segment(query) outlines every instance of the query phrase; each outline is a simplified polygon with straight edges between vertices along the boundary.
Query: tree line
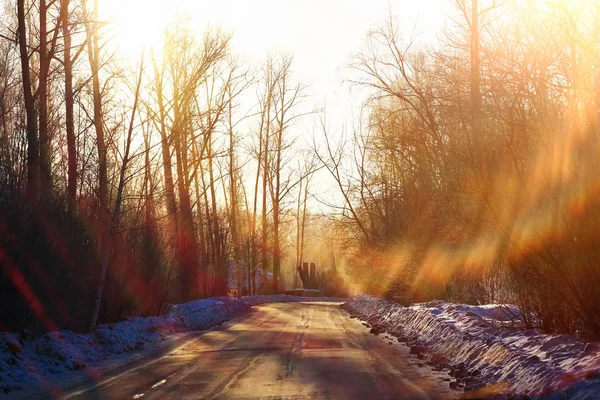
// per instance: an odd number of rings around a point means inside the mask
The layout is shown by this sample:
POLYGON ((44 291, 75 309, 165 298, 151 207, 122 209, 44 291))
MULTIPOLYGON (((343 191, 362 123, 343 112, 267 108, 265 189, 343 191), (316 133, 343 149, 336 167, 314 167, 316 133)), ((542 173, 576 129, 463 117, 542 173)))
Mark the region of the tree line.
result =
POLYGON ((146 48, 136 60, 121 60, 110 36, 110 23, 100 18, 98 0, 20 0, 4 8, 0 45, 0 249, 2 318, 0 329, 93 329, 98 323, 117 320, 132 315, 156 315, 164 312, 170 304, 211 296, 255 294, 277 292, 284 257, 303 253, 304 240, 290 239, 305 229, 310 178, 317 166, 297 143, 298 135, 291 129, 310 112, 303 104, 308 87, 293 76, 293 57, 283 54, 270 55, 259 67, 239 59, 231 49, 231 35, 213 28, 198 36, 185 20, 176 20, 164 31, 162 47, 146 48))
POLYGON ((276 292, 281 275, 294 279, 295 266, 310 258, 333 268, 321 277, 342 294, 341 280, 350 280, 358 289, 405 303, 435 299, 472 303, 514 303, 520 307, 526 326, 548 332, 574 332, 586 337, 600 336, 600 275, 596 223, 599 217, 597 156, 600 6, 599 2, 453 0, 454 11, 435 44, 426 45, 405 34, 393 15, 368 34, 366 48, 350 57, 348 84, 369 94, 351 128, 332 126, 325 110, 316 111, 306 107, 307 86, 294 77, 292 56, 275 54, 255 68, 232 52, 230 35, 214 28, 199 36, 180 20, 165 30, 162 48, 147 48, 132 65, 120 62, 108 35, 109 25, 99 17, 97 0, 18 0, 5 8, 0 41, 0 299, 4 305, 0 329, 92 329, 96 324, 135 315, 162 314, 170 304, 210 296, 276 292), (328 216, 310 213, 317 170, 335 183, 337 193, 316 199, 333 210, 328 216), (298 135, 301 120, 318 117, 313 135, 298 135))
POLYGON ((596 338, 600 336, 600 276, 597 226, 600 207, 598 203, 598 111, 600 2, 456 0, 454 11, 434 46, 415 42, 414 37, 401 36, 397 19, 390 17, 381 27, 369 33, 366 49, 351 58, 352 82, 370 93, 356 128, 344 130, 345 141, 335 140, 334 130, 324 121, 321 128, 328 142, 317 154, 337 182, 345 203, 339 219, 353 245, 351 273, 362 289, 406 303, 436 299, 472 303, 511 303, 520 306, 527 326, 548 332, 573 333, 596 338))

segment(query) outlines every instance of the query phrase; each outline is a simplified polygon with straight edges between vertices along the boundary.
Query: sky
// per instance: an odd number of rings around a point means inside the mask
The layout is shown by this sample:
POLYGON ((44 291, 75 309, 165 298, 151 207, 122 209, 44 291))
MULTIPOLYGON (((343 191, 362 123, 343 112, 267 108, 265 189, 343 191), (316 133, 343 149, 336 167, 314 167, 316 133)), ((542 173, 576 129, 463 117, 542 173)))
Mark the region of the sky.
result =
POLYGON ((269 53, 281 52, 294 54, 294 71, 299 79, 311 85, 311 92, 316 96, 328 101, 341 100, 339 95, 344 71, 340 68, 348 63, 350 54, 360 50, 364 45, 367 32, 381 24, 390 10, 399 20, 401 27, 409 36, 414 28, 419 40, 432 41, 443 25, 446 16, 451 9, 451 0, 305 0, 299 1, 277 0, 168 0, 100 0, 100 8, 115 21, 115 31, 124 53, 138 54, 143 44, 154 44, 160 40, 162 30, 177 13, 189 18, 193 26, 201 32, 208 26, 218 26, 233 34, 232 49, 245 58, 257 62, 265 59, 269 53))
MULTIPOLYGON (((343 82, 349 71, 345 67, 350 60, 351 54, 365 48, 367 32, 381 25, 390 13, 398 19, 400 28, 406 37, 417 34, 416 41, 433 42, 440 31, 452 10, 451 0, 306 0, 299 1, 277 0, 254 0, 250 1, 234 0, 99 0, 101 15, 114 21, 111 31, 123 57, 137 60, 142 48, 154 45, 160 47, 162 31, 175 16, 189 18, 190 26, 200 34, 209 26, 220 26, 224 31, 233 33, 232 52, 258 66, 272 53, 291 53, 294 58, 293 70, 295 78, 309 85, 305 107, 315 109, 326 105, 329 122, 337 128, 356 117, 363 95, 343 82)), ((335 183, 322 170, 315 178, 318 196, 338 192, 334 189, 335 183)), ((307 142, 311 140, 308 126, 295 127, 307 142)), ((318 209, 319 205, 315 202, 310 208, 318 209)))

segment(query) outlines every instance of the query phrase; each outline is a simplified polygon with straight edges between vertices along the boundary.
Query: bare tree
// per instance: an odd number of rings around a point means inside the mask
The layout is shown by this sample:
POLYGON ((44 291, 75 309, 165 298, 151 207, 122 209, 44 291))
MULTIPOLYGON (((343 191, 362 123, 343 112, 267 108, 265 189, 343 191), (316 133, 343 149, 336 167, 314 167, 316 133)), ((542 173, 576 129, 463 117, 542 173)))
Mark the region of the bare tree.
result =
POLYGON ((59 19, 53 29, 51 38, 49 38, 48 24, 49 4, 44 0, 39 0, 39 66, 37 96, 38 104, 39 132, 40 170, 42 180, 40 182, 47 188, 51 188, 52 184, 51 163, 52 163, 51 144, 51 139, 49 129, 49 114, 48 105, 49 97, 48 88, 50 75, 51 63, 55 56, 60 24, 61 20, 59 19))
POLYGON ((34 95, 32 91, 31 78, 30 61, 27 36, 27 21, 25 7, 25 0, 18 0, 17 4, 18 14, 18 33, 19 49, 21 65, 21 70, 27 125, 27 158, 28 194, 31 199, 36 199, 39 187, 39 148, 37 118, 34 95))
POLYGON ((84 14, 84 23, 85 27, 88 58, 90 69, 92 85, 93 105, 93 123, 96 135, 96 144, 98 156, 98 189, 99 207, 102 214, 108 213, 108 155, 105 134, 103 111, 103 99, 100 85, 101 55, 100 35, 99 30, 101 26, 100 21, 98 21, 98 0, 94 0, 93 9, 90 14, 86 0, 82 0, 82 6, 84 14))
POLYGON ((281 213, 284 199, 301 179, 293 182, 291 177, 284 178, 284 154, 290 147, 292 142, 286 139, 286 134, 292 123, 304 114, 295 111, 302 99, 305 86, 299 82, 294 84, 292 80, 292 56, 282 56, 276 72, 276 101, 274 105, 275 112, 273 149, 274 153, 271 169, 273 175, 271 181, 271 198, 273 217, 273 267, 274 293, 278 292, 278 280, 281 275, 281 261, 282 257, 280 233, 281 213))
POLYGON ((125 140, 125 149, 120 169, 116 198, 109 226, 105 252, 102 256, 102 262, 99 282, 94 295, 94 305, 89 329, 93 330, 97 324, 109 264, 115 235, 118 227, 123 199, 123 193, 126 181, 125 176, 130 158, 130 152, 134 127, 142 83, 142 76, 144 68, 144 57, 142 53, 139 67, 139 71, 135 83, 133 107, 132 107, 130 119, 125 140))
POLYGON ((73 61, 71 53, 72 40, 71 39, 71 26, 69 20, 69 8, 70 0, 61 0, 60 11, 60 17, 64 43, 63 54, 63 62, 65 81, 65 111, 66 115, 65 120, 67 138, 68 158, 68 182, 67 187, 68 209, 73 213, 76 207, 77 175, 77 153, 75 136, 74 113, 73 69, 73 61))

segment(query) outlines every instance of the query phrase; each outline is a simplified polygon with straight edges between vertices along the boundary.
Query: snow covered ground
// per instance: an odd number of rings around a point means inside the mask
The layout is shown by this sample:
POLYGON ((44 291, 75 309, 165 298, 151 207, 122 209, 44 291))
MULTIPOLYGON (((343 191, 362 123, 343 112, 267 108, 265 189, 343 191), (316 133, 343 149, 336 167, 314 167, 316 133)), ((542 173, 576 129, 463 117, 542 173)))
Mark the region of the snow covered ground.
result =
POLYGON ((173 306, 167 315, 159 317, 136 317, 115 323, 101 325, 93 332, 86 334, 76 334, 70 331, 50 332, 33 340, 20 343, 18 335, 0 331, 0 394, 30 386, 55 381, 65 372, 87 369, 107 361, 113 361, 112 366, 117 361, 130 361, 132 353, 154 349, 161 344, 181 336, 177 335, 189 331, 207 329, 241 314, 250 308, 244 302, 226 298, 210 298, 173 306))
POLYGON ((168 314, 160 317, 136 317, 115 323, 101 325, 93 332, 86 334, 76 334, 70 331, 51 332, 29 341, 21 342, 17 334, 0 331, 0 395, 24 388, 39 385, 53 387, 52 382, 64 382, 66 376, 78 375, 72 371, 90 374, 98 373, 98 369, 113 368, 143 356, 169 343, 182 338, 187 332, 208 329, 240 315, 249 310, 252 305, 274 302, 321 301, 326 298, 307 298, 279 295, 274 296, 250 296, 240 300, 223 297, 204 299, 172 306, 168 314))
POLYGON ((518 330, 507 326, 518 326, 519 309, 515 307, 494 305, 474 306, 435 301, 404 307, 376 297, 362 295, 350 299, 344 306, 352 315, 364 320, 373 333, 388 333, 410 346, 410 351, 418 357, 427 360, 438 369, 448 370, 455 379, 451 384, 454 388, 465 390, 471 398, 495 397, 499 395, 510 397, 527 395, 531 397, 554 399, 600 399, 600 343, 584 343, 571 336, 541 334, 531 330, 518 330))

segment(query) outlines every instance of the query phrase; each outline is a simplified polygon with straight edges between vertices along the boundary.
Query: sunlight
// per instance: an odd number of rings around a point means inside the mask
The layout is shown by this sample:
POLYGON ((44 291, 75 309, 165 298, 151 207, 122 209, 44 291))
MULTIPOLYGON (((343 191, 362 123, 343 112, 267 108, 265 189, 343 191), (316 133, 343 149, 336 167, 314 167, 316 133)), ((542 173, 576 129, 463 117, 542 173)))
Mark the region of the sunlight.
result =
POLYGON ((113 22, 110 35, 114 36, 114 42, 120 56, 125 60, 134 61, 138 58, 144 48, 160 48, 162 43, 162 35, 173 14, 173 7, 168 5, 172 3, 158 0, 99 0, 99 12, 102 18, 113 22))

